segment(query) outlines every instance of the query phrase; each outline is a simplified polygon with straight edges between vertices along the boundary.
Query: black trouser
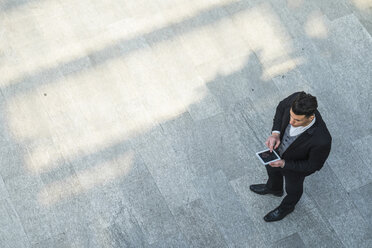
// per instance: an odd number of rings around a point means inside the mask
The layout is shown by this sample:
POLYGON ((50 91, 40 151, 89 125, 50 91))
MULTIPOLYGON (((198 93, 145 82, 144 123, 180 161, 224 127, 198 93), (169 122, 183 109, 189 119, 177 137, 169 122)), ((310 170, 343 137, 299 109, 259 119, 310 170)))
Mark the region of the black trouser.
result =
POLYGON ((285 190, 287 194, 279 206, 287 209, 294 208, 297 203, 300 199, 303 193, 303 183, 305 178, 306 177, 298 173, 292 171, 284 170, 281 168, 274 168, 269 165, 266 165, 267 172, 269 177, 266 186, 268 189, 281 191, 283 188, 283 175, 285 179, 285 190))

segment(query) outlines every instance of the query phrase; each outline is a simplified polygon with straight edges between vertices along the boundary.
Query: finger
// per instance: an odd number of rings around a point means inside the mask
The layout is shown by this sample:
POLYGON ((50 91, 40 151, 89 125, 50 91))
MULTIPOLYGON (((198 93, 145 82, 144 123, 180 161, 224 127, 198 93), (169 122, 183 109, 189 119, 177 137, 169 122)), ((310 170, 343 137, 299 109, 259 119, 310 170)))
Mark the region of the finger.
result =
POLYGON ((275 149, 277 149, 280 143, 280 141, 277 141, 275 147, 275 149))
POLYGON ((272 150, 274 150, 276 145, 276 141, 273 141, 272 143, 272 147, 271 145, 272 150))
POLYGON ((274 144, 272 143, 274 142, 270 142, 269 145, 270 152, 272 152, 274 144))

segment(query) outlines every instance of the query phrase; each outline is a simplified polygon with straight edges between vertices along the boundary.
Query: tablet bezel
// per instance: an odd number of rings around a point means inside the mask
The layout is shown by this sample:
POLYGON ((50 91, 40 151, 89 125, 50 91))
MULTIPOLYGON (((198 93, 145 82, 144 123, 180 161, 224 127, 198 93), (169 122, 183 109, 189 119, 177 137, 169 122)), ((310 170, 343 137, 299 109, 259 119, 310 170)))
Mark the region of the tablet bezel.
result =
POLYGON ((271 149, 267 149, 260 151, 256 153, 256 155, 258 158, 262 163, 262 164, 266 165, 272 162, 274 162, 282 159, 280 157, 275 151, 275 150, 272 151, 278 158, 274 160, 272 160, 268 162, 265 163, 259 155, 261 153, 263 153, 270 150, 271 149))

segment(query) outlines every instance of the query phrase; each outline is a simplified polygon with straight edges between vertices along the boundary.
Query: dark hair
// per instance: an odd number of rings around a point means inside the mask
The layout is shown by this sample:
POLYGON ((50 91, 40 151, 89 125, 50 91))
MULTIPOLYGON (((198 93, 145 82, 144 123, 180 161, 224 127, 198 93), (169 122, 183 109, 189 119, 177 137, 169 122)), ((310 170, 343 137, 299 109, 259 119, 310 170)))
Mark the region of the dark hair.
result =
POLYGON ((308 117, 312 116, 316 110, 318 106, 317 102, 316 97, 313 96, 304 92, 300 92, 297 96, 293 103, 291 107, 294 114, 299 115, 304 115, 308 117))

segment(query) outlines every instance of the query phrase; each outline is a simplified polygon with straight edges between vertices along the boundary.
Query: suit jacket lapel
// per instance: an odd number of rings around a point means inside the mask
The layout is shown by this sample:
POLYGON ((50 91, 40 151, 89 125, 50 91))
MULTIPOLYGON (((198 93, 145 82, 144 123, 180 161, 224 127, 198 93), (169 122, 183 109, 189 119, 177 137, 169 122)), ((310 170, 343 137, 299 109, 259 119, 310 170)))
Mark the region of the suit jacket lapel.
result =
POLYGON ((310 135, 308 134, 308 130, 306 131, 299 135, 301 136, 297 137, 295 141, 288 147, 286 151, 290 150, 292 147, 296 147, 299 144, 303 142, 307 139, 308 139, 310 135))
POLYGON ((290 119, 290 108, 288 108, 287 110, 286 108, 284 115, 280 132, 282 133, 280 133, 281 139, 282 139, 286 129, 289 123, 290 119))

